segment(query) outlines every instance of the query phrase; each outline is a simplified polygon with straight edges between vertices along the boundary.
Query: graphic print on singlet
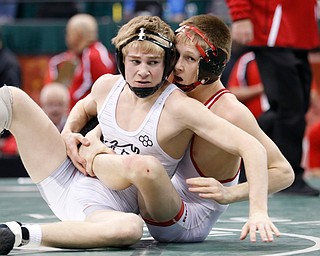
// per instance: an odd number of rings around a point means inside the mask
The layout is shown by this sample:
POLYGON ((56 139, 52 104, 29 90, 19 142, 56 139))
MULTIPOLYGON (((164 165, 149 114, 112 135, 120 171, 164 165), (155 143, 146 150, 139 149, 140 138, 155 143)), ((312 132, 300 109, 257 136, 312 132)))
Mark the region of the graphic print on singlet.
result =
POLYGON ((133 153, 136 154, 140 154, 140 149, 132 144, 126 144, 120 145, 118 141, 116 140, 111 141, 105 140, 104 139, 104 143, 108 145, 111 149, 118 153, 118 154, 123 155, 127 154, 128 155, 133 153))
MULTIPOLYGON (((123 155, 127 154, 128 155, 133 153, 136 154, 140 154, 140 149, 132 144, 128 144, 120 145, 118 141, 116 140, 110 141, 104 140, 104 143, 108 145, 112 150, 116 151, 120 154, 123 155)), ((139 138, 140 143, 141 141, 142 146, 147 147, 151 147, 153 146, 153 142, 151 138, 147 135, 140 135, 139 138)))

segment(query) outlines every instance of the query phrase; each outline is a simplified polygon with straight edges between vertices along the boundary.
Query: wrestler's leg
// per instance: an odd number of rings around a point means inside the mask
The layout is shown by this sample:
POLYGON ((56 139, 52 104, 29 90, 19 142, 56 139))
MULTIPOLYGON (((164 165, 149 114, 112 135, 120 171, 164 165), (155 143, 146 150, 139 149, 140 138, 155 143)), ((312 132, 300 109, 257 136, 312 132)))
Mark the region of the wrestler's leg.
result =
POLYGON ((0 130, 7 129, 13 134, 17 142, 19 153, 25 167, 33 181, 37 183, 41 181, 47 177, 63 162, 66 157, 66 151, 64 143, 57 129, 51 121, 38 105, 23 91, 15 87, 8 86, 0 87, 0 110, 2 113, 0 116, 0 130))
POLYGON ((115 211, 97 211, 89 216, 85 221, 70 221, 54 223, 43 225, 41 225, 42 235, 41 245, 45 246, 61 248, 94 248, 111 246, 114 247, 129 246, 139 241, 143 234, 143 221, 138 215, 131 213, 126 213, 115 211))
POLYGON ((155 158, 151 156, 133 155, 126 156, 116 155, 100 154, 95 157, 93 164, 93 169, 96 176, 109 188, 117 190, 123 189, 133 184, 138 190, 140 194, 139 199, 139 206, 141 215, 145 218, 150 218, 159 222, 170 220, 177 215, 181 207, 181 200, 179 195, 174 188, 166 171, 159 161, 155 158))
POLYGON ((26 224, 21 227, 17 222, 12 222, 1 224, 0 229, 2 237, 0 248, 1 255, 9 253, 12 249, 13 245, 22 247, 26 246, 35 248, 40 246, 44 246, 58 248, 66 248, 70 249, 77 248, 81 248, 85 249, 107 247, 122 247, 132 245, 139 241, 143 234, 143 221, 138 215, 131 213, 126 213, 115 211, 100 210, 93 213, 83 221, 68 221, 45 224, 26 224), (8 238, 13 235, 8 241, 3 239, 3 234, 8 238))

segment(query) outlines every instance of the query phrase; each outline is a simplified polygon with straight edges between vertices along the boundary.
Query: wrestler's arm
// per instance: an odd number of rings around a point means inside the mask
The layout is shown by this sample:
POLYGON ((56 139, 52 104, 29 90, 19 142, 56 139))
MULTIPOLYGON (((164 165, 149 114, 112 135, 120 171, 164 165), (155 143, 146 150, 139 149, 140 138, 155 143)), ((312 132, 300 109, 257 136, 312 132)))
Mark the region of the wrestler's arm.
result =
MULTIPOLYGON (((271 194, 279 191, 291 185, 294 179, 294 173, 291 166, 274 142, 262 131, 252 113, 242 104, 238 102, 234 102, 232 105, 228 104, 228 112, 219 113, 217 114, 253 136, 264 146, 267 152, 268 170, 268 193, 271 194)), ((248 181, 231 187, 225 187, 215 179, 207 177, 201 177, 199 178, 192 178, 187 180, 187 182, 190 186, 197 187, 197 190, 191 189, 196 193, 201 193, 201 196, 208 199, 212 199, 222 204, 227 204, 247 200, 249 199, 249 192, 248 181)))
MULTIPOLYGON (((294 172, 291 166, 275 144, 258 126, 259 125, 251 124, 250 123, 249 119, 247 125, 251 128, 246 130, 258 139, 265 148, 267 152, 268 164, 268 193, 270 194, 275 193, 282 190, 291 185, 294 179, 294 172)), ((228 203, 243 201, 248 199, 249 193, 249 189, 248 182, 244 182, 231 187, 226 188, 226 192, 228 195, 228 203)))
POLYGON ((83 173, 85 173, 85 159, 81 157, 78 153, 78 145, 81 144, 85 145, 89 145, 89 141, 80 133, 81 130, 90 119, 92 117, 86 111, 85 106, 85 101, 90 102, 91 95, 89 94, 86 98, 79 100, 75 105, 70 112, 63 130, 62 130, 61 134, 65 142, 67 150, 68 155, 76 167, 83 173))
POLYGON ((106 146, 101 139, 102 134, 99 123, 91 130, 85 135, 85 138, 89 140, 89 145, 80 145, 79 150, 79 155, 83 158, 85 159, 85 164, 86 174, 87 174, 93 177, 95 175, 93 171, 93 162, 96 155, 103 153, 110 154, 114 154, 114 151, 106 146))
POLYGON ((177 105, 183 109, 192 109, 192 111, 174 111, 174 114, 178 116, 177 120, 184 122, 188 129, 194 131, 197 135, 218 146, 230 153, 237 155, 243 158, 247 171, 247 175, 249 190, 249 220, 242 229, 241 240, 250 234, 251 241, 256 242, 256 230, 259 230, 263 241, 273 241, 273 231, 277 235, 281 234, 269 219, 267 206, 268 194, 267 195, 268 187, 267 160, 266 151, 262 145, 252 136, 223 119, 213 114, 199 102, 192 101, 184 99, 177 105))
POLYGON ((97 80, 94 84, 90 93, 84 98, 78 101, 75 105, 70 112, 62 133, 61 133, 66 145, 68 155, 74 164, 81 172, 86 173, 85 169, 86 165, 86 160, 79 155, 78 149, 78 145, 81 144, 87 146, 91 145, 88 139, 84 137, 84 135, 80 133, 83 128, 91 119, 96 117, 98 111, 97 105, 99 101, 102 97, 108 93, 111 82, 113 82, 113 78, 112 75, 104 75, 97 80))

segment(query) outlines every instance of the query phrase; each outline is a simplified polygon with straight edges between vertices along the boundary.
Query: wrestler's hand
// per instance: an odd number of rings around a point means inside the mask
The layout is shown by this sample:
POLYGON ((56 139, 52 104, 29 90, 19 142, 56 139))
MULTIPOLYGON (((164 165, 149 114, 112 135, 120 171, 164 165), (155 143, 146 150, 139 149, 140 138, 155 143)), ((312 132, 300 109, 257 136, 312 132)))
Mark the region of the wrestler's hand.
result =
POLYGON ((247 236, 249 233, 250 237, 250 241, 252 242, 256 242, 257 240, 257 235, 256 231, 259 231, 261 240, 264 242, 272 242, 273 240, 273 235, 278 236, 276 237, 280 236, 280 233, 276 226, 274 225, 267 214, 263 212, 259 213, 256 213, 251 215, 248 220, 246 224, 243 226, 242 231, 240 237, 241 240, 244 240, 247 236))
POLYGON ((96 155, 104 153, 107 154, 114 154, 114 151, 106 146, 100 139, 100 135, 95 132, 95 130, 91 130, 93 131, 88 132, 86 136, 86 137, 90 142, 91 143, 87 146, 85 145, 81 145, 79 149, 79 153, 81 157, 85 159, 86 163, 86 167, 85 168, 86 174, 91 175, 89 176, 95 177, 93 166, 94 159, 96 155))
POLYGON ((66 132, 62 132, 62 136, 64 140, 66 147, 67 154, 77 169, 81 172, 85 174, 86 174, 86 169, 85 171, 86 164, 86 160, 82 157, 80 155, 78 149, 78 145, 83 144, 81 145, 89 146, 90 144, 89 140, 79 133, 66 132))
POLYGON ((206 199, 210 199, 214 200, 220 204, 229 204, 230 200, 230 196, 228 188, 223 186, 220 182, 213 178, 209 177, 198 177, 194 178, 190 178, 186 180, 186 182, 189 186, 189 191, 196 193, 201 197, 206 199))

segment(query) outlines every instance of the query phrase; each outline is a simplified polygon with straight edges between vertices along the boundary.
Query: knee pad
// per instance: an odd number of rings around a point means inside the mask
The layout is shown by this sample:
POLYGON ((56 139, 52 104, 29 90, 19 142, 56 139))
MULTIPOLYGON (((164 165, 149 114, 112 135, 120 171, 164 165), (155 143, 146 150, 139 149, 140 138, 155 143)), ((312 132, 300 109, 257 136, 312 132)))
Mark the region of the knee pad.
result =
POLYGON ((12 95, 10 89, 8 88, 10 87, 4 86, 0 88, 0 132, 5 129, 9 129, 11 125, 12 117, 12 104, 13 100, 12 99, 12 95))

